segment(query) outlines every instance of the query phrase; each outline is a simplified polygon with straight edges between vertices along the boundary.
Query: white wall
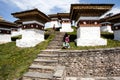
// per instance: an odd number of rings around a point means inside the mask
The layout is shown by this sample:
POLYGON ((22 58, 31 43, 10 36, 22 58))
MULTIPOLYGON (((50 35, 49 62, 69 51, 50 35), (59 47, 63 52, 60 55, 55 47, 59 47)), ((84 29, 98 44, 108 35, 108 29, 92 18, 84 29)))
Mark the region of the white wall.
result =
POLYGON ((107 41, 104 39, 100 38, 100 27, 79 27, 77 30, 77 39, 76 40, 77 46, 94 46, 103 45, 107 45, 107 41))
POLYGON ((101 26, 100 28, 101 32, 108 32, 113 33, 112 28, 111 30, 111 26, 107 25, 109 26, 101 26))
POLYGON ((55 28, 61 27, 59 22, 57 21, 50 21, 52 22, 48 22, 45 24, 45 28, 53 28, 53 27, 55 24, 55 28))
POLYGON ((62 29, 61 27, 60 32, 73 32, 73 29, 71 27, 71 23, 62 23, 62 29))
POLYGON ((16 45, 19 47, 33 47, 37 45, 39 43, 43 41, 44 41, 44 31, 35 29, 25 29, 21 31, 22 35, 22 39, 16 41, 16 45))
POLYGON ((114 33, 114 40, 116 40, 120 41, 120 30, 115 30, 114 33))
POLYGON ((11 35, 12 37, 15 36, 21 35, 21 33, 22 29, 21 28, 17 30, 19 31, 11 31, 11 35))
POLYGON ((27 21, 23 22, 23 24, 27 24, 36 23, 40 25, 44 26, 44 24, 34 20, 32 21, 27 21))
POLYGON ((0 43, 4 43, 11 42, 11 34, 0 34, 0 43))
POLYGON ((56 29, 58 27, 60 27, 59 22, 57 21, 51 21, 50 27, 51 26, 52 28, 55 24, 56 29))

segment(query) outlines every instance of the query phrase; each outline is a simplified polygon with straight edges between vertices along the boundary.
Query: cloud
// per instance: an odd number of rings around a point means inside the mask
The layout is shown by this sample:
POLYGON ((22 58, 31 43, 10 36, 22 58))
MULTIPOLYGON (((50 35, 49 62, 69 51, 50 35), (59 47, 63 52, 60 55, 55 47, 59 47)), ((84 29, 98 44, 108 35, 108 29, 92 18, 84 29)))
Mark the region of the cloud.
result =
POLYGON ((11 4, 15 5, 22 10, 26 10, 30 9, 37 8, 41 11, 47 14, 50 14, 56 11, 56 12, 60 11, 65 12, 69 12, 70 10, 70 4, 77 3, 79 3, 79 0, 2 0, 6 3, 13 3, 11 4), (56 7, 57 9, 58 10, 55 9, 56 7))

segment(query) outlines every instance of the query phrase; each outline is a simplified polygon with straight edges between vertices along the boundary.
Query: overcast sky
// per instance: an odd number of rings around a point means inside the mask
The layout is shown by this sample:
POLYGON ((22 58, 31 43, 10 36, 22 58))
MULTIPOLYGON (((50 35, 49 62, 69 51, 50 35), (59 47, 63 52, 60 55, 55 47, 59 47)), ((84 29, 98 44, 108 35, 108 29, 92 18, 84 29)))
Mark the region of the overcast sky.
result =
POLYGON ((115 4, 115 5, 111 11, 111 12, 115 13, 115 14, 120 12, 120 7, 119 3, 120 5, 120 0, 0 0, 0 16, 2 16, 5 20, 13 22, 14 20, 15 22, 15 17, 14 19, 12 15, 11 14, 11 13, 18 12, 30 9, 38 8, 38 9, 46 14, 54 14, 60 12, 58 13, 65 12, 69 12, 70 10, 70 6, 71 4, 75 4, 78 3, 76 4, 85 3, 110 3, 115 4))

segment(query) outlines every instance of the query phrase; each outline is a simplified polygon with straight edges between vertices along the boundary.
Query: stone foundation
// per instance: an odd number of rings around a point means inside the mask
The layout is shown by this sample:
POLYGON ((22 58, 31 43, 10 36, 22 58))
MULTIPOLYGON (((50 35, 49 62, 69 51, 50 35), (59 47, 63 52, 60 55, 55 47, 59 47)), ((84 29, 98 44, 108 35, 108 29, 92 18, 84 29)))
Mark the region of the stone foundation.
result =
POLYGON ((59 62, 59 64, 66 66, 66 73, 68 77, 88 77, 86 78, 91 77, 120 77, 120 53, 119 55, 120 51, 120 48, 112 48, 114 49, 110 48, 112 49, 107 49, 91 50, 79 50, 63 51, 59 51, 55 53, 59 53, 59 58, 58 56, 59 62))

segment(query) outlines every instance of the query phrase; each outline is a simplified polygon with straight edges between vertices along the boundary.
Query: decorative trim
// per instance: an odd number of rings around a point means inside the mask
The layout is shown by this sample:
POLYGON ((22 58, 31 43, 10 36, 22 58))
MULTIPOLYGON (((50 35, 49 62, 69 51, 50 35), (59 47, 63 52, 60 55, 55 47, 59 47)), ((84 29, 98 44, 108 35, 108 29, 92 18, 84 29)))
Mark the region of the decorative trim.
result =
POLYGON ((0 30, 0 34, 11 34, 11 31, 9 30, 0 30))
POLYGON ((100 24, 98 20, 80 20, 77 25, 78 27, 82 27, 80 26, 85 27, 92 27, 92 26, 96 27, 100 27, 100 24))
POLYGON ((24 24, 21 26, 23 30, 24 29, 37 29, 44 30, 44 26, 34 23, 30 24, 24 24))
POLYGON ((33 20, 35 21, 27 21, 23 22, 23 24, 27 24, 36 23, 40 25, 44 26, 44 24, 40 22, 33 20))
POLYGON ((120 25, 118 26, 112 26, 112 30, 115 31, 116 30, 120 30, 120 25))

